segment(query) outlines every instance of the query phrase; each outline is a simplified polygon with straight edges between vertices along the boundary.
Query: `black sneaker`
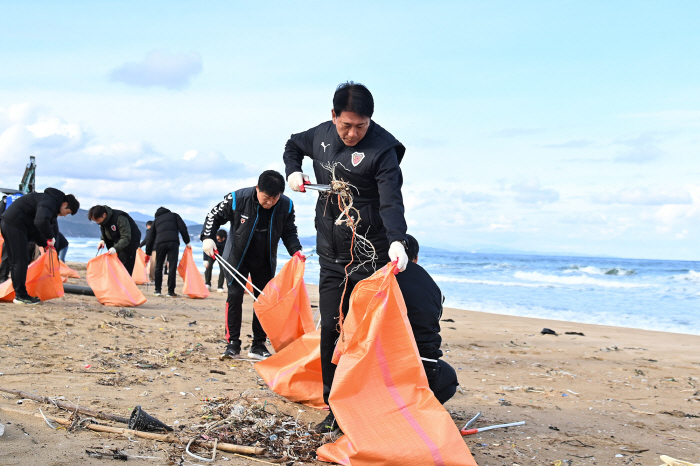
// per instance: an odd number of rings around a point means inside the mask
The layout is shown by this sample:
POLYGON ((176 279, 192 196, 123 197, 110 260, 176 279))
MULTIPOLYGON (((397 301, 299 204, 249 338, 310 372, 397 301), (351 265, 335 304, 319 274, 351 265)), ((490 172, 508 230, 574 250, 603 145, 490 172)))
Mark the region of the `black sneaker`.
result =
POLYGON ((271 354, 264 345, 255 345, 251 347, 247 357, 254 359, 258 359, 263 360, 271 356, 271 354))
POLYGON ((36 297, 32 297, 27 295, 27 296, 22 297, 16 296, 13 301, 14 304, 31 305, 35 305, 40 303, 41 301, 40 299, 36 297))
POLYGON ((219 357, 220 360, 229 359, 236 359, 240 357, 240 349, 239 347, 235 345, 229 344, 226 349, 224 353, 219 357))
POLYGON ((179 297, 176 293, 172 292, 173 293, 169 292, 166 297, 175 298, 179 297))
POLYGON ((342 433, 342 431, 339 427, 336 421, 334 414, 330 411, 326 418, 320 423, 315 426, 314 431, 320 434, 342 433))
POLYGON ((161 291, 157 290, 152 294, 155 296, 162 296, 161 291))

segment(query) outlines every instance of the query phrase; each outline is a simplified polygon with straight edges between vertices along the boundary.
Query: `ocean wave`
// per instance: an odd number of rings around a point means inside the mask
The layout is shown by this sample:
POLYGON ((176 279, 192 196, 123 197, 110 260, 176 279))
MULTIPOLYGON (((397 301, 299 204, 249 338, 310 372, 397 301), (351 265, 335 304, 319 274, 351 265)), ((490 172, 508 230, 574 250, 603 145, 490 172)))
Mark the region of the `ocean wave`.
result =
POLYGON ((498 286, 511 286, 535 288, 546 288, 558 287, 557 285, 549 284, 522 283, 520 282, 505 282, 489 280, 470 279, 447 276, 433 275, 432 278, 437 282, 448 282, 455 283, 476 284, 498 286))
POLYGON ((636 271, 632 269, 627 269, 615 267, 611 268, 601 268, 593 266, 583 266, 573 265, 564 271, 564 273, 571 273, 580 272, 587 273, 593 275, 603 275, 622 276, 626 276, 635 275, 636 271))
POLYGON ((514 277, 523 280, 558 284, 563 285, 589 285, 612 288, 645 288, 649 286, 644 284, 623 283, 593 278, 585 275, 573 276, 564 276, 548 275, 537 272, 520 272, 515 272, 514 277))
POLYGON ((693 270, 689 270, 688 273, 679 275, 673 275, 671 278, 675 280, 684 281, 688 281, 693 282, 700 283, 700 272, 697 272, 693 270))

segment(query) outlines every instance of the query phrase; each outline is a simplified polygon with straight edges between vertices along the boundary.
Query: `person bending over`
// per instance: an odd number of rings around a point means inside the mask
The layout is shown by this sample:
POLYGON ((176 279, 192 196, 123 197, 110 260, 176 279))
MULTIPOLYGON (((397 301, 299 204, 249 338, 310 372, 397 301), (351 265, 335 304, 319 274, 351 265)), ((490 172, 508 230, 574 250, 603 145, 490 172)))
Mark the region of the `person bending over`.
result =
POLYGON ((132 274, 135 263, 136 251, 139 247, 141 237, 141 233, 138 227, 132 218, 125 212, 117 210, 105 205, 94 205, 88 212, 88 219, 93 221, 99 225, 101 230, 101 239, 98 245, 98 250, 107 247, 109 255, 116 254, 130 275, 132 274))
POLYGON ((150 259, 155 243, 156 255, 155 284, 155 290, 154 295, 161 296, 161 289, 163 277, 163 268, 166 258, 171 267, 171 273, 168 274, 168 297, 177 297, 175 290, 177 273, 172 273, 172 265, 178 263, 179 246, 180 244, 178 234, 180 235, 185 243, 187 248, 191 249, 190 238, 186 225, 179 214, 175 213, 164 207, 160 207, 155 214, 155 220, 153 221, 151 229, 147 232, 146 256, 150 259))
POLYGON ((29 258, 27 251, 29 241, 33 241, 38 245, 42 247, 54 246, 58 229, 57 216, 76 215, 80 205, 79 201, 71 194, 66 195, 60 190, 50 187, 45 189, 43 193, 33 192, 24 195, 15 200, 5 211, 0 218, 0 229, 5 242, 3 249, 7 249, 9 266, 15 295, 14 303, 19 304, 36 304, 40 302, 38 298, 29 296, 26 287, 26 277, 29 258))
MULTIPOLYGON (((255 187, 240 189, 229 194, 207 215, 200 238, 203 242, 203 252, 214 258, 216 244, 214 240, 219 227, 230 222, 229 234, 224 251, 219 253, 228 263, 245 277, 251 276, 253 285, 261 290, 273 278, 276 271, 277 251, 280 238, 290 255, 298 255, 304 259, 300 252, 302 248, 298 238, 293 202, 283 194, 285 182, 281 174, 273 170, 267 170, 261 174, 255 187)), ((242 316, 242 305, 245 289, 235 280, 245 283, 238 274, 234 275, 226 271, 228 290, 225 318, 226 337, 228 344, 221 358, 235 358, 240 355, 241 347, 240 333, 242 316)), ((271 355, 265 345, 266 335, 255 313, 252 322, 253 342, 247 357, 258 359, 264 359, 271 355)), ((258 291, 254 293, 257 298, 258 291)))

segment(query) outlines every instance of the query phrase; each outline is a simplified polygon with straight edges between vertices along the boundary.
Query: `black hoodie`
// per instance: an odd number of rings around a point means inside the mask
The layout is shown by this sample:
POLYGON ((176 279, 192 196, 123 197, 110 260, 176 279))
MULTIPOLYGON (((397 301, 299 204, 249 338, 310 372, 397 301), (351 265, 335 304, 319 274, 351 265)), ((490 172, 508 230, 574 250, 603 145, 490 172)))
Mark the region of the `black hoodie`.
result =
POLYGON ((45 246, 48 240, 53 239, 55 235, 54 231, 58 232, 57 218, 66 195, 60 190, 50 187, 45 189, 43 193, 33 192, 24 195, 14 201, 1 216, 2 221, 9 223, 27 233, 28 239, 34 241, 40 246, 45 246))
POLYGON ((151 255, 154 247, 161 243, 172 242, 176 242, 179 246, 179 241, 178 232, 185 244, 189 244, 190 240, 189 234, 186 226, 179 214, 175 213, 164 207, 160 207, 156 212, 154 221, 146 239, 146 255, 151 255))

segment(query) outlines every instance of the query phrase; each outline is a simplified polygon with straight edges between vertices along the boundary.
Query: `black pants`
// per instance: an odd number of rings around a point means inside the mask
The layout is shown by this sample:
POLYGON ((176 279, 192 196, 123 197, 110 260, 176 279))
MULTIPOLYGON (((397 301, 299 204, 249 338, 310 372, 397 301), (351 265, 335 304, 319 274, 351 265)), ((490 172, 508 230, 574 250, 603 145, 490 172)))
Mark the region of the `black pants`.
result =
MULTIPOLYGON (((229 343, 240 348, 241 343, 240 336, 242 317, 242 310, 243 296, 248 293, 233 278, 230 273, 226 272, 226 276, 228 288, 228 294, 226 304, 226 314, 225 318, 226 338, 229 343)), ((248 251, 248 257, 265 257, 259 262, 253 263, 253 260, 245 260, 237 270, 246 277, 250 274, 253 283, 258 289, 262 290, 273 277, 270 265, 266 258, 267 254, 261 255, 257 254, 253 255, 248 251)), ((254 313, 252 322, 253 338, 253 346, 260 345, 264 345, 267 336, 258 319, 257 315, 254 313)), ((246 284, 240 276, 236 276, 241 283, 246 284)), ((256 289, 253 294, 257 297, 259 294, 256 289)))
MULTIPOLYGON (((320 265, 319 294, 319 306, 321 317, 321 337, 320 346, 323 386, 323 394, 324 402, 328 404, 328 399, 334 378, 336 367, 332 362, 333 353, 339 336, 337 329, 341 296, 343 295, 345 271, 344 265, 332 263, 321 258, 319 261, 320 265)), ((375 272, 368 267, 354 272, 349 277, 346 291, 343 300, 343 312, 347 317, 350 296, 356 284, 360 281, 372 275, 375 272)))
POLYGON ((8 254, 9 246, 6 242, 2 250, 2 254, 0 257, 0 283, 2 283, 8 279, 9 279, 10 273, 9 252, 8 254))
MULTIPOLYGON (((205 277, 205 284, 211 286, 211 282, 213 270, 214 263, 216 262, 215 259, 210 256, 206 255, 205 260, 206 265, 204 277, 205 277)), ((223 286, 225 277, 223 270, 219 264, 218 288, 223 290, 223 286)))
POLYGON ((454 396, 457 386, 459 385, 456 372, 448 363, 442 360, 437 360, 437 363, 422 360, 430 388, 438 400, 442 405, 454 396))
POLYGON ((155 291, 161 293, 163 277, 163 269, 166 258, 170 265, 170 272, 168 275, 168 294, 174 294, 176 285, 176 279, 177 273, 174 273, 173 264, 178 264, 179 246, 179 242, 164 242, 156 244, 156 258, 155 281, 155 291))
POLYGON ((117 256, 131 276, 135 265, 136 255, 136 251, 139 247, 139 240, 133 241, 123 250, 117 254, 117 256))
POLYGON ((0 226, 0 230, 4 239, 3 254, 7 251, 7 260, 16 297, 25 297, 29 295, 26 289, 26 282, 27 270, 30 260, 28 254, 28 240, 27 233, 11 224, 4 221, 0 226))

